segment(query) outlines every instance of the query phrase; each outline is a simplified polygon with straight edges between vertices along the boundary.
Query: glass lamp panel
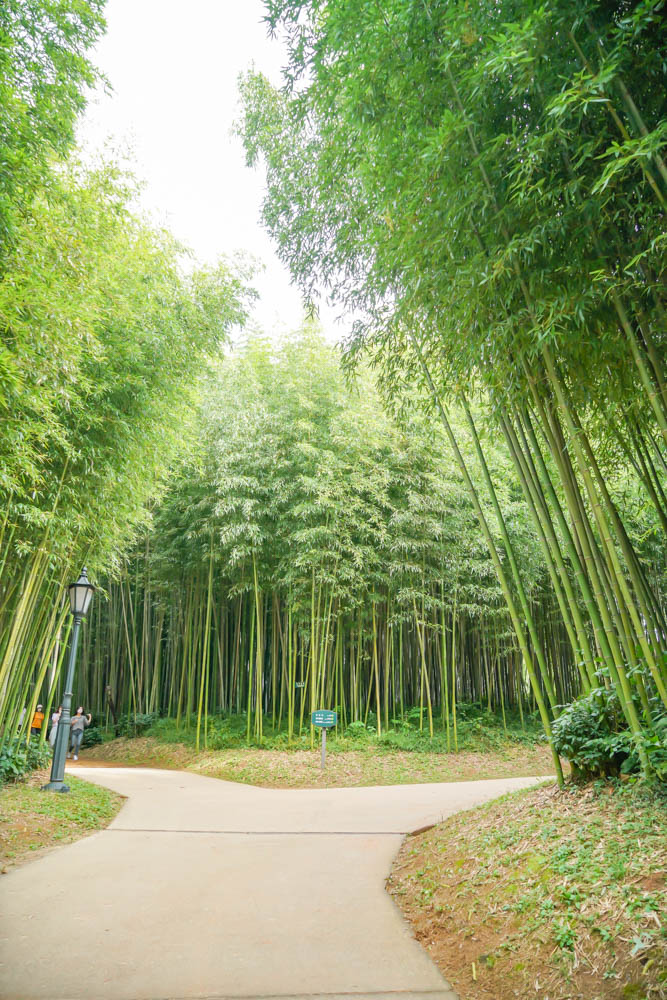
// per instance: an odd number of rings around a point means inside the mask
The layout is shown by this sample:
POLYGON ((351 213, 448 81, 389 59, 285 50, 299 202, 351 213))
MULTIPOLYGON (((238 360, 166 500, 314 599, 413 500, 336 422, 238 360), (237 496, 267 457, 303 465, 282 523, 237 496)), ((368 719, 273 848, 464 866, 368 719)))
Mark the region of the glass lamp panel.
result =
POLYGON ((85 588, 81 588, 82 609, 81 613, 85 615, 88 610, 93 596, 94 588, 92 585, 88 584, 85 588))
POLYGON ((78 581, 69 586, 69 593, 71 612, 75 615, 85 615, 88 610, 95 587, 89 582, 84 569, 78 581))

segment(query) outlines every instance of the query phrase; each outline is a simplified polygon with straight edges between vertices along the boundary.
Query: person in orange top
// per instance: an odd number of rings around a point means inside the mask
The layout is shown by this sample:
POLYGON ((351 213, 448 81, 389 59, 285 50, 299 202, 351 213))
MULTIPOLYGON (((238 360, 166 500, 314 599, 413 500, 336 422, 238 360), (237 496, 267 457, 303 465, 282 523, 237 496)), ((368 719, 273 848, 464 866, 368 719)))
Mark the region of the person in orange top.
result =
POLYGON ((33 717, 31 725, 31 735, 40 735, 41 733, 44 717, 43 706, 38 703, 37 709, 33 717))

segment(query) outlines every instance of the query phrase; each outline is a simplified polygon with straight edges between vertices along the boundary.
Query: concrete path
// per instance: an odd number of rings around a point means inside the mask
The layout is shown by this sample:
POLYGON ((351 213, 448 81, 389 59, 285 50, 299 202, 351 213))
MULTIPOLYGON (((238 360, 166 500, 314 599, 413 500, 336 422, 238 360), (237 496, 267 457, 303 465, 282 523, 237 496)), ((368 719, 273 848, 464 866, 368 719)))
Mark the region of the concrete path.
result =
POLYGON ((188 998, 304 998, 396 1000, 457 1000, 416 940, 383 887, 404 834, 514 789, 529 786, 535 779, 322 790, 267 790, 179 772, 138 769, 78 767, 77 774, 129 796, 110 828, 53 852, 1 878, 0 996, 8 1000, 184 1000, 188 998))

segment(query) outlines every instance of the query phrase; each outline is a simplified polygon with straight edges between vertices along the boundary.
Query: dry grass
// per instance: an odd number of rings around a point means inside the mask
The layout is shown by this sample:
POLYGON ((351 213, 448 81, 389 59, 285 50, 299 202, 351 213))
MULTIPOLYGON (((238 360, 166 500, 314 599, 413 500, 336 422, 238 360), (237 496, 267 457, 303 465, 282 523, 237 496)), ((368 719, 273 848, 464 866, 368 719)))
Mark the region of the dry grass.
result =
POLYGON ((424 834, 406 840, 387 886, 426 949, 464 1000, 656 1000, 667 997, 667 935, 663 923, 667 909, 666 797, 626 785, 609 784, 583 790, 575 788, 559 791, 552 786, 511 795, 468 813, 460 814, 424 834))
POLYGON ((549 750, 544 746, 512 746, 504 751, 441 753, 378 750, 338 751, 328 755, 325 772, 320 771, 320 749, 313 751, 295 750, 229 749, 199 753, 181 744, 163 744, 149 736, 135 739, 118 739, 86 751, 82 754, 81 763, 103 762, 164 768, 186 769, 227 780, 274 788, 313 788, 457 781, 550 774, 553 767, 549 750))

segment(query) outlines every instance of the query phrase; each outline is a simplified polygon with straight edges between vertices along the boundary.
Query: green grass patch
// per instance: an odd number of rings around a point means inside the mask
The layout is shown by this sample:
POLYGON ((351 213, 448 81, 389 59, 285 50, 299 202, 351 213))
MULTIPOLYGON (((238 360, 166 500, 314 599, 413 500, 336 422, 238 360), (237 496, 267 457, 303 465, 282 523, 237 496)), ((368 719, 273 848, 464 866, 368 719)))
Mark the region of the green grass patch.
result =
POLYGON ((3 866, 24 860, 40 850, 77 839, 87 833, 106 827, 120 809, 123 799, 119 794, 68 774, 67 781, 71 792, 64 794, 42 791, 40 787, 49 777, 43 773, 26 782, 3 787, 0 791, 0 848, 3 866))
POLYGON ((457 722, 458 750, 454 749, 452 725, 448 749, 446 728, 438 716, 433 738, 430 739, 425 712, 420 722, 419 708, 408 711, 403 719, 391 719, 391 728, 378 736, 374 715, 366 721, 330 729, 327 740, 327 764, 324 773, 320 769, 320 732, 307 725, 290 740, 286 728, 273 727, 271 717, 266 717, 262 745, 252 737, 248 743, 246 715, 212 716, 201 726, 199 752, 196 748, 196 718, 177 720, 138 715, 134 721, 122 719, 122 736, 84 750, 83 762, 98 760, 120 764, 193 770, 226 780, 237 781, 267 787, 341 787, 453 781, 552 774, 554 764, 538 721, 531 716, 505 720, 477 705, 461 705, 457 722))
POLYGON ((266 787, 287 788, 342 787, 457 781, 541 775, 547 775, 554 769, 551 754, 545 744, 504 746, 502 751, 421 752, 417 753, 393 749, 380 751, 371 744, 327 754, 326 769, 320 770, 320 747, 287 750, 241 746, 222 750, 197 750, 180 742, 161 742, 151 735, 133 739, 119 738, 83 753, 82 764, 91 764, 99 760, 109 764, 188 770, 218 778, 266 787))

